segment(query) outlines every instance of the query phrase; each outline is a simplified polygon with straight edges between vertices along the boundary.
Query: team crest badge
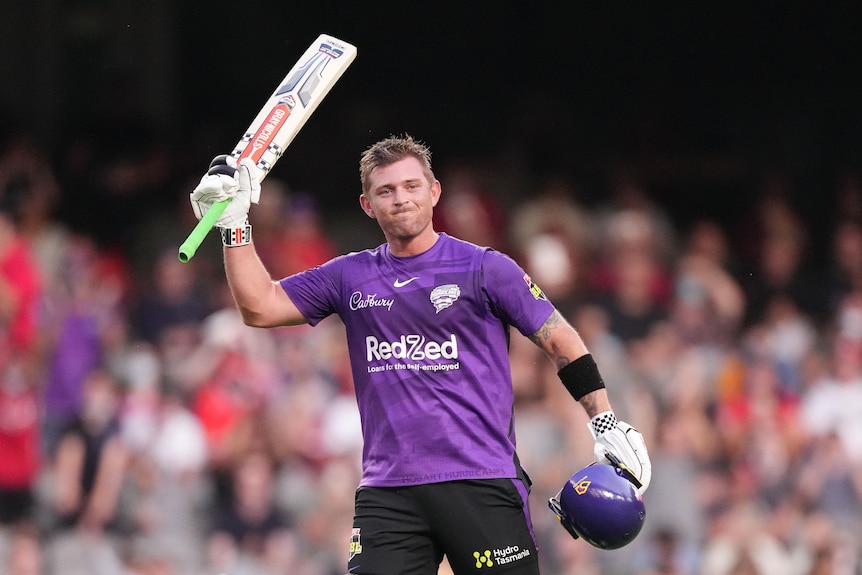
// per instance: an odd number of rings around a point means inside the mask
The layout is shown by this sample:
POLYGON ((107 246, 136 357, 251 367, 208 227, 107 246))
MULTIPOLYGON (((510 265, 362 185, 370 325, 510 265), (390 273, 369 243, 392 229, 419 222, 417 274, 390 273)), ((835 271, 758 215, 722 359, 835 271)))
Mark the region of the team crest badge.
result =
POLYGON ((591 481, 586 477, 584 477, 575 484, 573 485, 575 492, 579 495, 584 495, 587 491, 591 485, 591 481))
POLYGON ((434 306, 437 313, 453 305, 453 304, 460 296, 461 292, 460 287, 456 284, 445 284, 434 288, 430 295, 430 299, 434 306))

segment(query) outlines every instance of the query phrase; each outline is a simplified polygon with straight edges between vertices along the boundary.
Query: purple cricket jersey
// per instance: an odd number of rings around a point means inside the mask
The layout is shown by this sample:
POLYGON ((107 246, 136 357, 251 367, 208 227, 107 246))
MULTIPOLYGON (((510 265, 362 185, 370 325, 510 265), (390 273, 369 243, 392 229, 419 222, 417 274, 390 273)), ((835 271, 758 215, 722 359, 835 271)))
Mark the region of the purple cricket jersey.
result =
POLYGON ((313 326, 334 312, 345 324, 355 388, 364 437, 362 486, 403 486, 460 479, 516 478, 513 396, 508 350, 508 325, 527 335, 534 333, 553 312, 553 306, 520 266, 503 253, 441 234, 434 246, 424 253, 407 257, 393 257, 386 244, 377 248, 343 255, 322 265, 281 280, 282 287, 313 326))

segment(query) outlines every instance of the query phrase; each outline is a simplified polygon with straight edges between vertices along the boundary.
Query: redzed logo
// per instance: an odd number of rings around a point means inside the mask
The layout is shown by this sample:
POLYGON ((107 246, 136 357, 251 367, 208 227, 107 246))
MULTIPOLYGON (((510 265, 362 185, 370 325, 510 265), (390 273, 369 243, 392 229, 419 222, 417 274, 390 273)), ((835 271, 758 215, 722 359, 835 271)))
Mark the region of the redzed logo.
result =
POLYGON ((374 336, 366 336, 366 355, 368 361, 388 359, 392 358, 413 360, 414 361, 443 359, 458 359, 458 350, 457 339, 453 333, 449 340, 440 342, 429 341, 423 336, 416 334, 409 335, 403 335, 397 340, 390 342, 382 341, 374 336))

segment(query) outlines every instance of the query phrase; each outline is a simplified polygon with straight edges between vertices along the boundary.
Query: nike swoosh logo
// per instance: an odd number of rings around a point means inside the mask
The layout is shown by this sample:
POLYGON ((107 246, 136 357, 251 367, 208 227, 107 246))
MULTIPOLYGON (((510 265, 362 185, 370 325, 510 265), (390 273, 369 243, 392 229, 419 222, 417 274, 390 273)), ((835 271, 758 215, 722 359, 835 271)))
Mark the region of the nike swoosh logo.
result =
POLYGON ((393 284, 394 288, 399 288, 403 287, 407 285, 418 278, 418 277, 415 276, 403 281, 396 279, 393 284))

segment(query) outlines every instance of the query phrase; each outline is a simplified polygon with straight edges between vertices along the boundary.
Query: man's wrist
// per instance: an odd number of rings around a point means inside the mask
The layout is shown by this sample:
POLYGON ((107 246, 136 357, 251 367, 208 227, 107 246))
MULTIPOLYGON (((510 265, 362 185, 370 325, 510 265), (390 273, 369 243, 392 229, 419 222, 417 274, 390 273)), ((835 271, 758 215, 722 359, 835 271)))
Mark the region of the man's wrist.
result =
POLYGON ((240 226, 232 227, 219 227, 223 245, 226 247, 236 247, 246 245, 251 243, 252 235, 252 229, 250 224, 247 223, 240 226))
POLYGON ((558 376, 566 388, 575 400, 579 401, 584 397, 593 392, 605 388, 605 384, 600 374, 597 366, 591 354, 588 353, 578 358, 565 366, 558 371, 558 376))
POLYGON ((595 438, 615 428, 618 421, 613 411, 605 411, 591 418, 590 423, 590 428, 595 438))

